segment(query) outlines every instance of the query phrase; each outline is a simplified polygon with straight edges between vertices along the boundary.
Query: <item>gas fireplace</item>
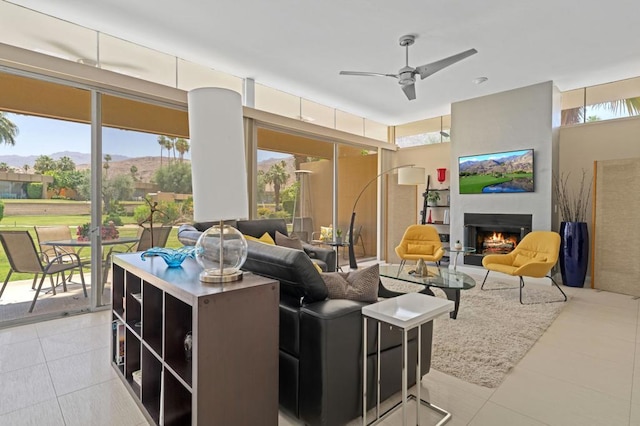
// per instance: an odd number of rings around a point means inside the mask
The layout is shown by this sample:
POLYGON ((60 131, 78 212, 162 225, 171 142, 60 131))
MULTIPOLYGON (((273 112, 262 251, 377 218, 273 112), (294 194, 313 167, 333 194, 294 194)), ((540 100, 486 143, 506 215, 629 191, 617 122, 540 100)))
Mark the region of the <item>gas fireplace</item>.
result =
POLYGON ((524 236, 531 231, 532 221, 532 215, 520 214, 486 214, 464 213, 465 239, 465 245, 476 249, 475 253, 464 256, 464 263, 471 265, 481 266, 483 256, 490 254, 507 254, 513 250, 524 236))

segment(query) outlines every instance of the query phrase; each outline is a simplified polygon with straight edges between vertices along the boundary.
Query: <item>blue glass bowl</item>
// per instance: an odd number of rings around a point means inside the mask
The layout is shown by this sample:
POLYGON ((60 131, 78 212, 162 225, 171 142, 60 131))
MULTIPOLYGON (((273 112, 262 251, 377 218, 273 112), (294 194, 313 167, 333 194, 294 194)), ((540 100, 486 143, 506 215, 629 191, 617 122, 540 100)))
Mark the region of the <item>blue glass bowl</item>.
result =
POLYGON ((145 260, 145 257, 154 256, 161 256, 166 263, 169 268, 180 267, 182 263, 187 257, 194 258, 195 256, 195 247, 191 246, 184 246, 178 249, 174 249, 155 247, 145 251, 141 255, 142 260, 145 260))

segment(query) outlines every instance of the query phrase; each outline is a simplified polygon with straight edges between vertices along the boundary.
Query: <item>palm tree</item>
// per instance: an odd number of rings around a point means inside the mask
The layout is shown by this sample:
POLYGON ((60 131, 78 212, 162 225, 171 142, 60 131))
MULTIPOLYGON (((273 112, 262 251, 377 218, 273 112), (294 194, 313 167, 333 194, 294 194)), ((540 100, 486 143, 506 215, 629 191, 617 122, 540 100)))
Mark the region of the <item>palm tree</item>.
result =
POLYGON ((167 137, 163 135, 161 135, 157 137, 157 141, 161 148, 160 154, 160 167, 162 167, 162 154, 163 150, 166 146, 166 143, 167 137))
POLYGON ((22 167, 25 173, 29 173, 28 172, 30 168, 29 164, 24 164, 23 167, 22 167))
POLYGON ((18 127, 7 117, 5 112, 0 112, 0 142, 9 145, 14 146, 16 141, 15 138, 18 135, 19 131, 18 127))
POLYGON ((135 181, 137 180, 137 176, 138 168, 134 165, 133 164, 130 168, 130 171, 132 179, 135 181))
POLYGON ((46 173, 44 172, 55 170, 56 166, 55 161, 50 157, 46 155, 40 155, 35 161, 33 168, 35 172, 42 174, 46 173))
POLYGON ((273 185, 274 193, 275 210, 277 211, 280 210, 280 191, 282 184, 286 183, 290 176, 286 169, 286 162, 283 160, 272 165, 269 169, 265 174, 264 178, 266 183, 273 185))
MULTIPOLYGON (((167 156, 169 164, 171 163, 171 152, 174 148, 174 142, 176 138, 165 137, 165 148, 168 152, 168 156, 167 156)), ((175 158, 175 150, 174 152, 174 160, 175 158)))
MULTIPOLYGON (((625 114, 629 116, 633 116, 640 115, 640 97, 615 100, 592 105, 592 107, 601 107, 608 110, 615 115, 621 115, 625 114)), ((585 123, 585 106, 563 110, 561 114, 562 125, 585 123)), ((586 121, 593 121, 587 116, 586 121)))
POLYGON ((180 162, 183 162, 184 156, 185 153, 189 151, 190 147, 189 143, 186 139, 182 138, 178 138, 175 143, 174 146, 175 148, 179 153, 180 162))
POLYGON ((108 170, 110 167, 109 163, 112 159, 111 155, 107 154, 105 155, 104 156, 104 162, 103 167, 105 170, 105 178, 108 178, 108 170))
POLYGON ((64 156, 59 158, 57 162, 57 169, 61 171, 73 171, 77 168, 74 162, 71 158, 67 156, 64 156))

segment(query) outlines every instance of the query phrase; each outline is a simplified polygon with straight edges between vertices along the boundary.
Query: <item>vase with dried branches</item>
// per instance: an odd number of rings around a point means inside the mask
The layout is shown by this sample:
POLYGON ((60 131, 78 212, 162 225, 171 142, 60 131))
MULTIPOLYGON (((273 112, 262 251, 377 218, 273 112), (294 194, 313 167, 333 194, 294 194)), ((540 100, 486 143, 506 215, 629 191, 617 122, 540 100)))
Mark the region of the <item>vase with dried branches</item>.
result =
POLYGON ((574 287, 583 287, 587 271, 589 255, 589 238, 586 215, 592 188, 592 178, 588 178, 585 170, 583 169, 579 186, 575 189, 569 186, 569 173, 553 177, 553 189, 555 200, 558 206, 562 220, 560 228, 561 244, 559 260, 563 284, 574 287))
POLYGON ((554 176, 553 181, 553 189, 555 198, 560 211, 562 221, 569 222, 584 222, 586 218, 587 207, 590 199, 592 183, 592 179, 587 179, 587 173, 583 168, 579 188, 577 189, 571 189, 568 184, 570 173, 563 173, 559 176, 554 176))

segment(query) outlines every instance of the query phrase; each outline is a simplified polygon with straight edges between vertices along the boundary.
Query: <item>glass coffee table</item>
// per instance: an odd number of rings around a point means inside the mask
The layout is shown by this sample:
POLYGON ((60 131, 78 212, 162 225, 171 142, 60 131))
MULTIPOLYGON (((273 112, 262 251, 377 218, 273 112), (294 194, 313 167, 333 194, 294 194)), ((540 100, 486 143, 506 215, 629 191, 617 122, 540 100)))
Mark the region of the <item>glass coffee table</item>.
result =
MULTIPOLYGON (((428 266, 428 275, 417 276, 411 266, 405 266, 401 270, 399 265, 379 265, 380 276, 425 286, 425 289, 420 291, 420 293, 434 295, 429 287, 436 287, 442 289, 446 295, 448 300, 452 300, 455 306, 449 317, 456 320, 460 301, 460 291, 470 289, 475 287, 476 283, 474 279, 465 273, 452 270, 445 267, 428 266)), ((381 294, 382 298, 385 295, 381 294)))

